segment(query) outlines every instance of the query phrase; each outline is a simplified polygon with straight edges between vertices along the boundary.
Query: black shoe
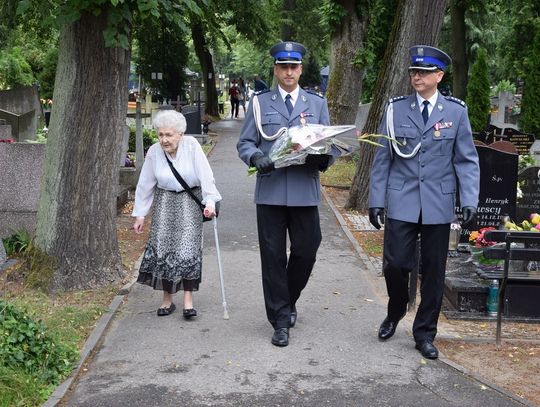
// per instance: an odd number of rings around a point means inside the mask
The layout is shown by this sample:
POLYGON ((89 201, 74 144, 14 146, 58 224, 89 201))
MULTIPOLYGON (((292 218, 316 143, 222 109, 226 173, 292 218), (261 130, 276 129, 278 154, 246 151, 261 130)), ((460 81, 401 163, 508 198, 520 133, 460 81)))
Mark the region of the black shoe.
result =
POLYGON ((292 307, 290 315, 290 327, 294 327, 296 323, 297 319, 297 314, 296 307, 292 307))
POLYGON ((394 335, 396 329, 399 321, 393 321, 386 317, 380 326, 378 333, 378 337, 382 340, 386 340, 390 338, 394 335))
POLYGON ((197 316, 197 312, 195 309, 191 308, 192 309, 183 309, 183 316, 185 319, 189 319, 192 317, 197 316))
POLYGON ((431 359, 437 359, 438 357, 438 351, 431 340, 423 340, 425 341, 418 342, 416 343, 415 348, 420 351, 420 352, 424 358, 431 359))
POLYGON ((289 328, 277 328, 275 330, 271 340, 272 345, 283 347, 288 345, 289 341, 289 328))
POLYGON ((172 304, 168 307, 163 307, 158 309, 157 311, 157 315, 160 316, 166 316, 171 314, 175 311, 176 307, 174 303, 170 303, 172 304))

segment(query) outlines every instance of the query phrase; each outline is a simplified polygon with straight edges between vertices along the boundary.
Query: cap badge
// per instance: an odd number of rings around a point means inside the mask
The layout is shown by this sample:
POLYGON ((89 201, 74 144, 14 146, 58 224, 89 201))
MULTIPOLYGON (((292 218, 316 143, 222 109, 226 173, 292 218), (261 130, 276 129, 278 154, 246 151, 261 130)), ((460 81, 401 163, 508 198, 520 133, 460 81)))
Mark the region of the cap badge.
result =
POLYGON ((424 56, 424 49, 423 47, 419 47, 417 50, 418 55, 420 56, 424 56))
POLYGON ((285 45, 285 50, 290 52, 291 51, 293 50, 293 46, 292 43, 288 42, 285 45))

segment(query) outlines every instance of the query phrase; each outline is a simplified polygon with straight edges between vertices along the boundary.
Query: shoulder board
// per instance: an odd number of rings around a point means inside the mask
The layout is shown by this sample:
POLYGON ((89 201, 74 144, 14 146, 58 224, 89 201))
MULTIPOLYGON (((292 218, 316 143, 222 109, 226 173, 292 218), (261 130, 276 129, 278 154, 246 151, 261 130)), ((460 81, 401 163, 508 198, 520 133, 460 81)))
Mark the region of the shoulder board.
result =
POLYGON ((461 105, 464 106, 466 106, 465 102, 457 98, 450 96, 445 96, 445 99, 461 105))
POLYGON ((407 94, 402 96, 394 97, 389 99, 388 102, 388 103, 392 103, 396 101, 402 100, 408 98, 407 94))
POLYGON ((270 89, 265 89, 255 92, 255 95, 258 95, 266 93, 270 91, 270 89))
POLYGON ((323 98, 324 98, 324 96, 312 90, 304 89, 307 93, 318 96, 318 97, 323 98))

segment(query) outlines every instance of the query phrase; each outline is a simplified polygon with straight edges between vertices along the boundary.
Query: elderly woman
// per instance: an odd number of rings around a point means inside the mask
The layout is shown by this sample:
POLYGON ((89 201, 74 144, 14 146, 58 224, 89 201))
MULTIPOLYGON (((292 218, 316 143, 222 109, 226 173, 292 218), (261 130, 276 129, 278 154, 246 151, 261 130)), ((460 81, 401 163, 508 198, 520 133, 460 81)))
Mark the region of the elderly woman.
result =
POLYGON ((170 315, 176 308, 173 302, 173 294, 180 290, 184 290, 183 307, 183 316, 187 319, 197 315, 197 311, 193 308, 193 292, 198 290, 201 279, 202 253, 202 217, 201 208, 184 189, 173 173, 168 163, 168 159, 193 192, 205 204, 204 213, 206 217, 215 217, 215 207, 221 196, 216 187, 211 167, 201 147, 195 138, 183 135, 186 129, 186 120, 182 114, 173 110, 166 110, 158 113, 153 120, 153 126, 158 134, 159 142, 149 147, 136 189, 134 207, 132 216, 137 217, 134 226, 135 233, 143 233, 145 218, 153 202, 152 220, 150 234, 139 271, 138 282, 163 291, 163 301, 157 312, 158 316, 170 315))

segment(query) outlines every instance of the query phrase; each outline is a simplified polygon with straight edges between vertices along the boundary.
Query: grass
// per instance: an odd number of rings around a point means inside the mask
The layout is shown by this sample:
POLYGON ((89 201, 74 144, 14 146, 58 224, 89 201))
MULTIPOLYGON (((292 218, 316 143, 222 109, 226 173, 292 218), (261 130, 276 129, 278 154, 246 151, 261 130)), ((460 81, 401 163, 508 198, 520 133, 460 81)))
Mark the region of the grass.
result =
POLYGON ((326 186, 349 187, 352 183, 353 178, 356 170, 356 166, 354 161, 349 157, 339 157, 336 161, 328 170, 321 174, 321 183, 326 186))
MULTIPOLYGON (((20 282, 17 265, 0 275, 0 297, 27 313, 32 319, 43 322, 47 329, 47 333, 60 339, 62 343, 76 348, 80 351, 86 339, 95 326, 100 317, 106 310, 116 292, 115 287, 109 287, 93 290, 63 293, 52 296, 47 295, 40 290, 32 289, 20 282)), ((0 407, 6 406, 38 406, 44 403, 58 384, 45 382, 38 377, 26 372, 21 368, 9 367, 0 360, 0 407)))

